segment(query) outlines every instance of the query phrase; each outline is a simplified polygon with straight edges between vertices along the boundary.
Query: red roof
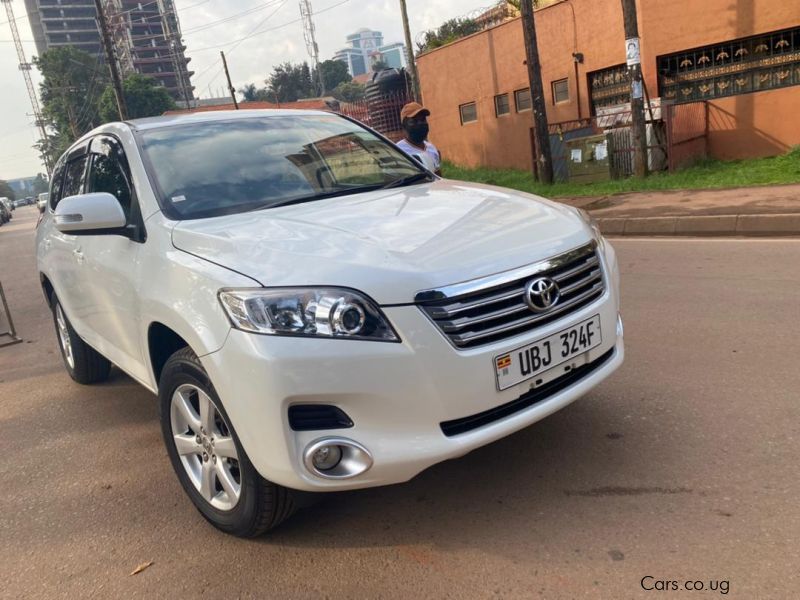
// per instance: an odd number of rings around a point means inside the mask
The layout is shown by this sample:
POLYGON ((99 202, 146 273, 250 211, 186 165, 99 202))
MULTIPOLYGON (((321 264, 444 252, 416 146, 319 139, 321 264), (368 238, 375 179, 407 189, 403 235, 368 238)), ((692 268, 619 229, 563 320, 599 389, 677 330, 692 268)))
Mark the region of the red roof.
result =
MULTIPOLYGON (((260 101, 250 102, 239 102, 239 108, 243 110, 256 109, 288 109, 325 110, 330 108, 326 104, 324 99, 313 99, 301 101, 282 103, 276 103, 260 101)), ((189 109, 179 109, 167 111, 163 114, 174 114, 216 111, 235 110, 233 103, 208 106, 201 106, 189 109)))

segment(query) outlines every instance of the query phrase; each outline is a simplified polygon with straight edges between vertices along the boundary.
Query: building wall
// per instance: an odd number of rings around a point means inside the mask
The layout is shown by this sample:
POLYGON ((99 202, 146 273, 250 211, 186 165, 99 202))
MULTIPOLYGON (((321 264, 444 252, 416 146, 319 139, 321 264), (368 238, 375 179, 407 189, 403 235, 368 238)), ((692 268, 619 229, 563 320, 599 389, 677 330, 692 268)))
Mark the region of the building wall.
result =
MULTIPOLYGON (((521 19, 516 19, 419 56, 418 63, 424 102, 431 111, 431 139, 440 147, 445 157, 459 164, 527 168, 531 165, 531 114, 514 111, 513 90, 528 87, 521 19), (460 125, 459 104, 476 101, 479 121, 460 125), (509 92, 512 112, 508 116, 494 117, 494 96, 509 92)), ((551 123, 591 116, 589 73, 625 63, 624 33, 620 0, 562 0, 535 12, 547 117, 551 123), (567 78, 570 100, 555 105, 552 94, 551 82, 567 78), (583 54, 581 64, 573 60, 573 53, 583 54)), ((658 96, 656 57, 700 46, 800 25, 800 5, 797 0, 673 0, 638 0, 638 6, 644 79, 649 95, 658 96)), ((800 142, 797 130, 785 122, 796 121, 794 106, 800 105, 800 86, 782 89, 741 95, 711 101, 709 126, 711 155, 726 158, 777 154, 800 142)))

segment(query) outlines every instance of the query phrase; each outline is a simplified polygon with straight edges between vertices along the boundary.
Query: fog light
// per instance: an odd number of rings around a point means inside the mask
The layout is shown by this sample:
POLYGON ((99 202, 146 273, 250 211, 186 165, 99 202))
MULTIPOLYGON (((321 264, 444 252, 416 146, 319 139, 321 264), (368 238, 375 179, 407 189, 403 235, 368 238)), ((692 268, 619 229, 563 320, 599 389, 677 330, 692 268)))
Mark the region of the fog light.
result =
POLYGON ((303 453, 303 460, 306 467, 312 474, 325 479, 345 479, 358 476, 370 469, 373 463, 372 455, 365 447, 351 439, 340 437, 327 437, 318 439, 307 445, 303 453))
POLYGON ((338 465, 342 456, 342 452, 340 447, 336 445, 327 445, 319 448, 312 454, 312 461, 315 468, 321 471, 327 471, 338 465))

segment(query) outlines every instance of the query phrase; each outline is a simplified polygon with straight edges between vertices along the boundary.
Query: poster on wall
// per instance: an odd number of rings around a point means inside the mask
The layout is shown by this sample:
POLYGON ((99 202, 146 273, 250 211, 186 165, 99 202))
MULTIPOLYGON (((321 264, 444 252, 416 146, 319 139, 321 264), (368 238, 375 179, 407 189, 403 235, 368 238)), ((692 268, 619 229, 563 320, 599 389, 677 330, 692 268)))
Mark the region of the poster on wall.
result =
POLYGON ((626 40, 626 60, 628 66, 633 66, 641 63, 640 54, 640 39, 636 37, 634 38, 630 38, 626 40))

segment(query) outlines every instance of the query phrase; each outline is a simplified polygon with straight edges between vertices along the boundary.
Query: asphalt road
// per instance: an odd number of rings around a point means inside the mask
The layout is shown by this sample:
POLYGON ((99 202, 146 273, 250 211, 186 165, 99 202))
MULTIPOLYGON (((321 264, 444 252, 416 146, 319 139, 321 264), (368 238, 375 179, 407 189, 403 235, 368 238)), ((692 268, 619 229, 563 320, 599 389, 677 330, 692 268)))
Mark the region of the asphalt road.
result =
POLYGON ((622 369, 590 395, 532 427, 460 459, 440 464, 404 485, 328 496, 267 537, 249 542, 222 535, 202 521, 180 489, 163 448, 154 396, 117 371, 108 384, 84 388, 72 382, 62 368, 50 317, 38 287, 32 241, 36 210, 24 207, 0 232, 0 274, 23 344, 0 349, 0 595, 4 598, 109 597, 203 597, 572 598, 792 598, 800 595, 800 458, 799 392, 800 242, 788 240, 672 240, 628 239, 615 242, 621 258, 627 359, 622 369), (730 591, 643 591, 642 578, 646 587, 658 588, 658 580, 715 584, 730 591), (154 561, 139 575, 129 575, 138 565, 154 561))

